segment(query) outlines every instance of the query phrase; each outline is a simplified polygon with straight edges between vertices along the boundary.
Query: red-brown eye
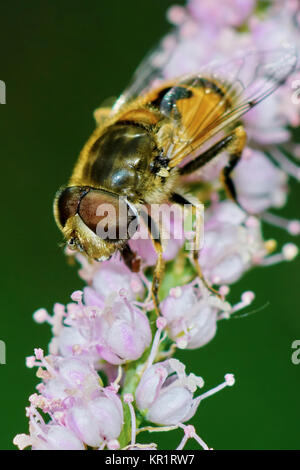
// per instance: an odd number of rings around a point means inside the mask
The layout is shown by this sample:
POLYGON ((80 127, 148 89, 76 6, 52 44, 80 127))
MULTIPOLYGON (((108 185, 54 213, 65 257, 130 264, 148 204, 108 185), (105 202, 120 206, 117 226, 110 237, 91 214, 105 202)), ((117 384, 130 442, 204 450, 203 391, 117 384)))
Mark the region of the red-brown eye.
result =
POLYGON ((126 240, 132 237, 137 229, 138 220, 136 210, 130 205, 126 199, 103 190, 92 189, 81 199, 78 212, 84 223, 96 234, 103 239, 107 239, 111 241, 126 240))
POLYGON ((75 187, 68 187, 60 191, 57 196, 56 199, 57 214, 60 224, 64 227, 68 219, 73 216, 77 213, 78 207, 81 198, 85 193, 87 191, 82 188, 74 186, 75 187))

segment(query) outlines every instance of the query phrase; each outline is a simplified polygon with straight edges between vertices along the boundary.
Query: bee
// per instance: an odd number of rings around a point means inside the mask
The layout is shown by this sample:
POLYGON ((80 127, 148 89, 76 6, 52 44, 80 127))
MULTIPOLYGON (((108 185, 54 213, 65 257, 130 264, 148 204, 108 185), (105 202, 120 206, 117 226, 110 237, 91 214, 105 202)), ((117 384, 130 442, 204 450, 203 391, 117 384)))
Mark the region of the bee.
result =
MULTIPOLYGON (((127 230, 129 223, 136 222, 137 228, 141 215, 139 207, 170 202, 181 204, 190 203, 180 190, 182 178, 203 167, 222 152, 228 152, 228 162, 221 175, 225 188, 232 199, 237 200, 231 173, 241 157, 247 138, 241 119, 243 115, 276 90, 294 70, 296 63, 295 52, 287 49, 272 51, 251 51, 246 54, 238 54, 226 62, 216 62, 193 74, 165 81, 160 78, 172 51, 167 54, 164 62, 157 65, 159 53, 151 54, 137 71, 132 83, 111 108, 98 108, 95 113, 97 125, 94 131, 82 149, 68 184, 57 192, 54 203, 55 219, 70 248, 83 252, 89 258, 99 261, 108 260, 117 250, 121 253, 127 265, 134 271, 139 271, 138 259, 127 244, 131 236, 127 230), (110 223, 114 224, 115 236, 110 238, 100 237, 98 231, 104 216, 97 211, 103 205, 109 205, 114 208, 117 217, 110 223), (120 209, 121 198, 126 210, 122 217, 120 209)), ((150 223, 148 229, 158 256, 153 275, 152 295, 157 312, 159 311, 158 292, 163 269, 163 251, 160 235, 152 236, 150 223)), ((198 273, 202 278, 201 269, 198 262, 198 254, 196 249, 193 256, 198 273)))

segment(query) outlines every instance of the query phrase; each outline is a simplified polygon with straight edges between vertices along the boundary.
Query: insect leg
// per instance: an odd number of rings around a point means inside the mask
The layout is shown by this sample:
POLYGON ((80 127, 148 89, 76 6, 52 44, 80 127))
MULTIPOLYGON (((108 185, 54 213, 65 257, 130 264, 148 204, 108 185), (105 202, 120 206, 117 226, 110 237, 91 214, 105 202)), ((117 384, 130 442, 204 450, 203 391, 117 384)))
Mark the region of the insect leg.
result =
POLYGON ((141 211, 140 214, 144 220, 148 228, 149 233, 154 247, 157 254, 157 259, 156 264, 154 270, 152 284, 151 292, 155 310, 157 315, 160 316, 161 314, 159 303, 159 296, 158 298, 160 284, 163 274, 164 267, 163 256, 163 251, 161 239, 158 227, 157 226, 154 221, 148 213, 141 211))
POLYGON ((120 251, 124 261, 128 268, 133 272, 139 272, 141 263, 141 259, 136 253, 132 251, 128 243, 126 243, 126 244, 120 251))
POLYGON ((228 163, 223 170, 221 175, 221 179, 230 198, 234 200, 238 204, 236 191, 231 175, 232 172, 242 155, 243 150, 246 144, 247 135, 245 130, 243 126, 238 126, 234 131, 233 135, 233 139, 227 149, 229 154, 229 159, 228 163))
POLYGON ((230 175, 234 168, 238 162, 246 143, 246 133, 243 126, 241 125, 234 129, 232 133, 225 137, 180 169, 180 175, 186 175, 192 173, 203 166, 224 151, 229 152, 229 161, 222 173, 221 177, 229 196, 237 203, 235 187, 230 175))
POLYGON ((154 271, 152 285, 152 296, 156 313, 158 316, 161 315, 159 304, 159 297, 158 299, 159 289, 163 273, 163 268, 164 268, 162 255, 163 253, 161 242, 162 241, 154 241, 154 245, 157 255, 157 259, 154 271))
POLYGON ((219 292, 215 290, 212 286, 209 285, 204 276, 199 262, 200 237, 200 233, 201 229, 200 224, 203 223, 202 211, 203 211, 203 204, 197 204, 191 200, 187 197, 177 193, 175 193, 171 196, 171 200, 177 204, 184 205, 188 204, 192 206, 193 213, 196 217, 196 230, 194 242, 195 243, 194 247, 195 247, 192 251, 192 259, 196 269, 198 277, 201 279, 206 288, 215 294, 220 297, 219 292))
POLYGON ((95 110, 93 114, 97 125, 98 125, 102 124, 109 115, 111 112, 111 108, 107 107, 100 107, 96 109, 95 110))

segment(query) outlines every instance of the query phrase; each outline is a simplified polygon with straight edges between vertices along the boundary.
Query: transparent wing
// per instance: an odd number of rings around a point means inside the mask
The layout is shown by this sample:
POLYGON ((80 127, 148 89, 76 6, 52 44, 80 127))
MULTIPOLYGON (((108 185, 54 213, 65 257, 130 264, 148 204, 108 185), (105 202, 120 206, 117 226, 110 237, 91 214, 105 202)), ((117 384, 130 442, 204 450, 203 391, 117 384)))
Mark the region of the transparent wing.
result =
POLYGON ((116 101, 112 109, 113 112, 118 112, 123 105, 131 101, 137 97, 144 94, 152 88, 154 88, 164 81, 164 71, 174 52, 178 43, 178 34, 177 30, 174 30, 161 41, 145 58, 136 70, 131 81, 128 86, 116 101))
POLYGON ((144 103, 154 104, 160 106, 161 112, 173 122, 173 128, 166 138, 163 148, 170 159, 170 166, 176 166, 186 157, 190 155, 211 138, 239 120, 244 114, 270 95, 283 84, 296 67, 297 61, 297 54, 295 48, 289 46, 274 50, 251 50, 238 52, 230 59, 216 61, 199 69, 196 73, 186 76, 173 79, 165 84, 165 72, 170 62, 176 58, 176 51, 179 41, 178 33, 176 29, 159 43, 158 47, 153 50, 143 61, 137 69, 129 86, 117 100, 112 108, 111 113, 118 113, 124 105, 132 101, 139 96, 144 96, 144 103), (182 87, 192 91, 192 96, 186 97, 184 93, 177 93, 182 87), (157 96, 161 97, 158 104, 157 96))
POLYGON ((160 104, 160 111, 174 122, 174 130, 171 141, 168 147, 168 155, 170 159, 170 166, 176 166, 188 155, 192 153, 214 136, 237 121, 249 110, 266 98, 282 85, 295 69, 297 61, 297 55, 294 48, 289 47, 270 51, 249 51, 245 53, 239 53, 230 60, 225 62, 217 62, 203 68, 198 74, 180 78, 173 87, 167 91, 160 104))

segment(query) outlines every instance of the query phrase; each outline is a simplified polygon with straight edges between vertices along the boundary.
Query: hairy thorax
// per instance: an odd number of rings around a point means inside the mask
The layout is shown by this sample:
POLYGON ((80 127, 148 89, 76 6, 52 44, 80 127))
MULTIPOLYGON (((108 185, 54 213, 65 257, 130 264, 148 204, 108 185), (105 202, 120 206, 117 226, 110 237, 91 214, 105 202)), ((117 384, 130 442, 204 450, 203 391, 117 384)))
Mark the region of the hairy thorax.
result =
POLYGON ((155 138, 155 134, 142 126, 129 123, 117 123, 108 127, 89 149, 89 157, 81 168, 81 179, 86 184, 93 187, 101 187, 113 192, 121 196, 125 196, 133 202, 161 202, 162 195, 168 193, 168 189, 175 176, 174 171, 174 177, 168 178, 157 177, 158 163, 161 158, 161 152, 158 148, 155 138))

